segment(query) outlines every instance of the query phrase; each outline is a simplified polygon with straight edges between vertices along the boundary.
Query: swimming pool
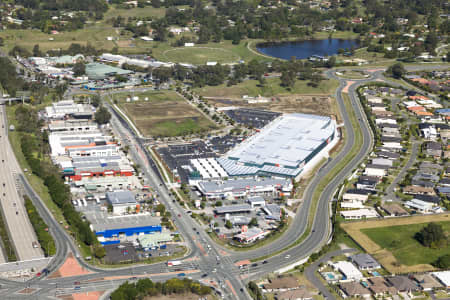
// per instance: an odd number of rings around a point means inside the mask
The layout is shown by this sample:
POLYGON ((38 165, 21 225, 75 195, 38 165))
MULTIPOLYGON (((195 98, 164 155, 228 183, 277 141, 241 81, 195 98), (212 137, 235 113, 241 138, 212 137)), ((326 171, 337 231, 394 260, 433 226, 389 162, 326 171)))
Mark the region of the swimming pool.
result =
POLYGON ((378 271, 373 271, 372 274, 374 276, 381 276, 380 273, 376 272, 378 271))
POLYGON ((328 280, 335 280, 335 277, 333 273, 326 273, 326 276, 328 280))

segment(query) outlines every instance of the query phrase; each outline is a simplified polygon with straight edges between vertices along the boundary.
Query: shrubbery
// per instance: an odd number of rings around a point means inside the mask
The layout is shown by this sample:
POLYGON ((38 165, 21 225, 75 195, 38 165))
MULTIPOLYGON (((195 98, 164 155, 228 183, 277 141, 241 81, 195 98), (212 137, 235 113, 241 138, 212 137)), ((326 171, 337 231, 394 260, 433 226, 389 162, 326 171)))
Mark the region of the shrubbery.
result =
POLYGON ((189 292, 202 296, 210 294, 211 290, 209 287, 202 285, 189 279, 182 279, 172 278, 163 283, 159 282, 155 283, 149 279, 144 279, 140 280, 135 283, 129 283, 127 282, 123 284, 116 290, 112 293, 110 299, 115 300, 127 300, 142 299, 148 296, 152 296, 176 294, 183 294, 189 292))

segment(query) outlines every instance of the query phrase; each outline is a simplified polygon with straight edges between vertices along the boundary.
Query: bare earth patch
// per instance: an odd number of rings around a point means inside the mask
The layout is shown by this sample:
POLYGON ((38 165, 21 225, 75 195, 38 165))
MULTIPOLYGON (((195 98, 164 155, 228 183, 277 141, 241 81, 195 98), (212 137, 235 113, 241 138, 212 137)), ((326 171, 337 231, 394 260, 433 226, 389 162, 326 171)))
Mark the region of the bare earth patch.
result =
POLYGON ((58 270, 54 272, 49 276, 47 277, 50 279, 54 278, 67 277, 91 274, 92 272, 84 268, 79 264, 71 252, 68 256, 64 263, 58 270))
POLYGON ((241 98, 217 99, 208 98, 208 102, 212 103, 217 108, 234 106, 246 108, 252 108, 269 110, 271 111, 285 113, 304 113, 322 115, 332 115, 337 117, 338 121, 341 119, 339 113, 335 99, 325 95, 307 95, 294 94, 290 95, 285 95, 276 97, 272 97, 268 103, 249 103, 241 98))

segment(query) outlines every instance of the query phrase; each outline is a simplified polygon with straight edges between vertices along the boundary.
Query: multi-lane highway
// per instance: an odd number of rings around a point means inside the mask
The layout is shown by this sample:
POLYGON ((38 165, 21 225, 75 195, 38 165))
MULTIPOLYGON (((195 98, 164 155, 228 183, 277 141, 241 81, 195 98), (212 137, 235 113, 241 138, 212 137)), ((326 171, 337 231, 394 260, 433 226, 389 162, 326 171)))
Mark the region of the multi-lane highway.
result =
MULTIPOLYGON (((125 143, 130 145, 130 152, 134 159, 141 167, 150 185, 156 187, 161 200, 173 216, 182 215, 174 221, 190 250, 183 260, 182 270, 188 270, 191 277, 199 280, 203 274, 207 274, 207 279, 215 281, 217 287, 224 292, 226 299, 248 299, 249 297, 243 283, 254 279, 307 257, 328 241, 330 230, 330 214, 329 203, 340 184, 371 150, 373 137, 364 113, 355 93, 357 86, 381 77, 380 72, 374 72, 370 78, 357 81, 348 90, 351 107, 356 117, 363 139, 360 150, 352 160, 340 170, 338 175, 329 182, 321 193, 315 214, 312 230, 302 242, 291 246, 307 229, 308 217, 312 203, 312 196, 321 180, 343 159, 355 143, 355 129, 352 124, 341 94, 347 81, 339 78, 340 84, 335 96, 340 109, 345 128, 346 142, 340 152, 321 168, 308 186, 304 194, 304 201, 288 230, 275 242, 255 250, 243 252, 237 252, 226 249, 214 243, 204 231, 197 233, 195 221, 189 217, 177 203, 173 202, 168 190, 163 182, 156 166, 145 147, 123 119, 113 111, 112 124, 116 134, 125 143), (240 260, 256 258, 283 250, 290 246, 288 250, 266 260, 264 264, 260 262, 249 269, 241 270, 234 264, 240 260)), ((40 297, 52 296, 56 290, 69 292, 75 281, 81 281, 82 289, 93 290, 109 286, 116 287, 128 277, 139 276, 149 276, 155 280, 163 280, 177 275, 163 263, 108 270, 88 266, 82 259, 78 258, 80 264, 94 272, 92 274, 67 278, 48 279, 44 280, 35 279, 27 283, 41 289, 34 294, 40 297)), ((22 177, 26 193, 30 195, 38 210, 51 229, 51 233, 56 237, 58 252, 49 266, 52 271, 62 263, 69 249, 78 257, 78 252, 72 240, 55 220, 30 187, 25 178, 22 177)), ((9 295, 23 288, 23 284, 0 279, 0 283, 8 290, 0 291, 0 295, 9 295)), ((327 77, 335 77, 333 71, 328 71, 327 77)), ((23 296, 14 294, 14 300, 23 296)))
POLYGON ((3 104, 0 108, 0 123, 2 127, 0 136, 0 200, 3 218, 5 224, 9 231, 12 243, 17 255, 17 260, 27 260, 40 258, 44 257, 40 245, 33 246, 33 243, 37 243, 36 235, 30 222, 24 206, 24 202, 22 197, 18 191, 20 184, 18 176, 21 172, 10 144, 7 134, 7 123, 5 119, 6 114, 3 104))

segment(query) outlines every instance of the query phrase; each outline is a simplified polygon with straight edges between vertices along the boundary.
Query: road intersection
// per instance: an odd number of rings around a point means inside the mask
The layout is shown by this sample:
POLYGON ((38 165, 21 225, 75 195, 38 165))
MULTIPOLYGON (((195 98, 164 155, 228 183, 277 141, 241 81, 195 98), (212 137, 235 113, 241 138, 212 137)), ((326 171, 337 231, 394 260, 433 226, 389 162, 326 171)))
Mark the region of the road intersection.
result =
MULTIPOLYGON (((217 288, 222 291, 225 299, 251 299, 245 287, 245 283, 306 258, 311 254, 317 251, 330 240, 331 228, 330 204, 336 191, 342 183, 370 152, 373 145, 373 136, 360 102, 356 94, 357 87, 372 81, 383 79, 381 71, 371 73, 370 77, 362 80, 353 80, 353 85, 347 86, 348 79, 337 78, 334 69, 326 72, 327 77, 337 79, 341 82, 335 94, 344 124, 346 141, 340 152, 321 168, 305 190, 303 203, 286 232, 274 242, 251 251, 233 251, 215 243, 206 232, 201 231, 197 234, 195 221, 174 201, 157 168, 143 142, 130 127, 128 123, 106 103, 113 116, 111 123, 116 135, 130 145, 130 153, 136 163, 140 165, 149 184, 155 187, 162 201, 173 216, 182 215, 174 221, 189 250, 183 260, 183 264, 178 269, 189 270, 191 278, 202 280, 205 273, 208 279, 214 281, 217 288), (358 152, 321 191, 315 212, 310 211, 313 204, 313 195, 323 178, 335 168, 343 160, 354 144, 357 129, 361 131, 362 141, 358 152), (279 253, 267 259, 263 263, 259 262, 241 270, 236 264, 240 261, 247 259, 255 260, 271 253, 279 253), (343 88, 347 90, 353 112, 348 112, 342 96, 343 88), (354 113, 358 121, 358 128, 353 127, 349 113, 354 113), (314 216, 311 231, 307 233, 308 227, 308 218, 311 212, 314 216), (302 242, 295 242, 304 235, 302 242)), ((178 275, 164 263, 109 269, 104 269, 88 265, 80 255, 74 241, 54 218, 24 177, 20 175, 25 193, 29 195, 40 214, 48 225, 56 243, 57 251, 48 268, 53 272, 63 263, 69 252, 73 253, 81 266, 93 272, 80 276, 53 278, 35 278, 25 283, 0 279, 0 296, 5 299, 17 299, 30 297, 16 293, 22 289, 30 286, 37 289, 33 294, 34 298, 52 298, 57 293, 73 293, 74 283, 79 281, 82 291, 114 288, 128 279, 148 277, 155 281, 167 279, 178 275)))

